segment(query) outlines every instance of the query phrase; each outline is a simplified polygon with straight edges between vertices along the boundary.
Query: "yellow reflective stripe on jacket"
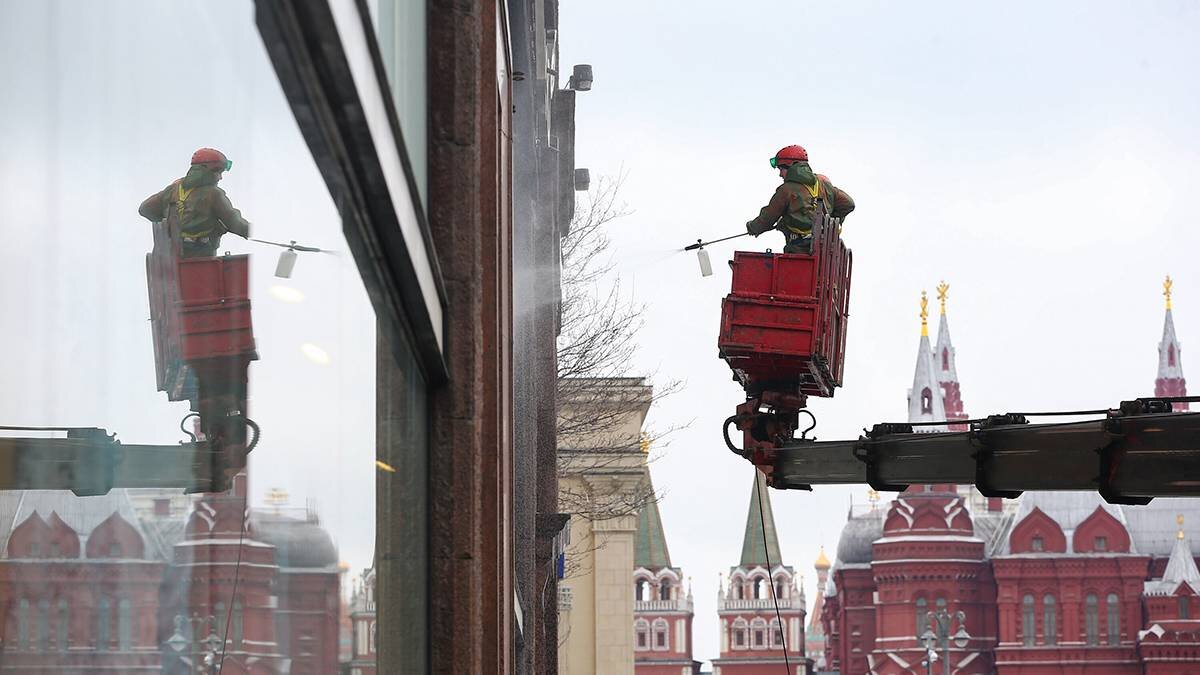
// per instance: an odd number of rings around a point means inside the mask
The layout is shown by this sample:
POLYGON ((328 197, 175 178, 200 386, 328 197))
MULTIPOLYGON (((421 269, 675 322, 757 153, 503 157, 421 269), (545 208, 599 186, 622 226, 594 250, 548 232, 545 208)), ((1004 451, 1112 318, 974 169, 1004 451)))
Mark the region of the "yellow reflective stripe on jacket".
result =
MULTIPOLYGON (((185 190, 182 186, 182 181, 177 186, 177 197, 176 208, 178 217, 182 220, 184 211, 184 204, 188 197, 194 192, 195 188, 185 190)), ((215 228, 210 228, 197 232, 181 232, 181 236, 186 240, 192 240, 205 237, 211 233, 215 228)))

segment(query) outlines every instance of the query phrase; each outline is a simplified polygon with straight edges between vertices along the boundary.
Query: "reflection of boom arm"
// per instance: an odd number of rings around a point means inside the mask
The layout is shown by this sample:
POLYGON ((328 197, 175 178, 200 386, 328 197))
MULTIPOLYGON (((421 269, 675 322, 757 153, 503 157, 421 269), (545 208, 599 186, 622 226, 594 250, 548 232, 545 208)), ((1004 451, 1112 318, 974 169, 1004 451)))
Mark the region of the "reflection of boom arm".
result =
POLYGON ((772 451, 758 447, 751 457, 768 475, 773 488, 807 489, 814 484, 868 484, 878 490, 902 490, 910 484, 975 484, 985 496, 1014 497, 1027 490, 1097 490, 1112 503, 1146 503, 1156 496, 1200 496, 1200 412, 1170 413, 1172 399, 1139 399, 1126 402, 1100 420, 1030 425, 1023 414, 998 415, 972 422, 968 432, 914 433, 910 424, 880 424, 858 440, 821 442, 802 439, 781 439, 772 451))
POLYGON ((173 488, 193 492, 214 490, 213 468, 222 466, 220 459, 207 441, 169 445, 123 445, 101 428, 64 428, 66 438, 0 438, 0 490, 46 489, 69 490, 81 496, 106 494, 111 488, 173 488))

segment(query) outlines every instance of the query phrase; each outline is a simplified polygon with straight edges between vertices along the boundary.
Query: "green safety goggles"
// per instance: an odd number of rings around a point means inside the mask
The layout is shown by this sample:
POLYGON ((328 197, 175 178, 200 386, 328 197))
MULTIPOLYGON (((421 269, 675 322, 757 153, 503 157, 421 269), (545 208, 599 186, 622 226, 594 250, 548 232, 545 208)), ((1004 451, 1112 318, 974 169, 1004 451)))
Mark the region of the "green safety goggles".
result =
POLYGON ((770 166, 773 168, 778 168, 777 165, 777 160, 778 158, 774 156, 770 158, 770 166))
POLYGON ((232 165, 232 161, 227 159, 226 160, 222 171, 228 171, 231 169, 232 165))

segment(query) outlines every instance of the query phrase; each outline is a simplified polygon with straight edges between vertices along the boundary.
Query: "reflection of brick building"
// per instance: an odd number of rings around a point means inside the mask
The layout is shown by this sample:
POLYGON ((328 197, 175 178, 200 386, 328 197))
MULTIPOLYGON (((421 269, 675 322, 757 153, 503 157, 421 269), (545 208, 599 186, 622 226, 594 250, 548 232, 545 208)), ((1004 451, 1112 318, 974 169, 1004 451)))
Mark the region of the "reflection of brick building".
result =
POLYGON ((802 585, 797 584, 794 569, 782 562, 769 494, 761 473, 756 473, 751 495, 739 564, 731 568, 727 588, 718 589, 718 603, 721 637, 720 657, 713 660, 713 675, 752 675, 778 673, 789 661, 793 672, 803 672, 805 637, 804 631, 805 601, 802 585))
POLYGON ((213 616, 215 625, 198 628, 227 637, 223 673, 331 673, 337 669, 338 568, 333 542, 311 513, 299 518, 277 513, 251 513, 243 535, 244 482, 239 481, 237 494, 203 496, 187 514, 165 494, 149 509, 139 508, 126 490, 115 490, 102 497, 77 497, 65 491, 0 492, 0 610, 3 614, 0 670, 62 672, 188 672, 193 657, 183 648, 177 660, 169 647, 164 662, 164 645, 177 631, 175 616, 213 616))
MULTIPOLYGON (((848 673, 909 673, 924 670, 918 636, 926 630, 925 614, 943 607, 951 612, 964 611, 970 639, 964 648, 949 647, 951 671, 963 674, 1037 675, 1068 672, 1085 674, 1200 673, 1200 617, 1200 578, 1193 543, 1200 544, 1200 499, 1157 499, 1147 506, 1112 506, 1092 492, 1035 492, 1003 504, 950 485, 916 485, 896 497, 888 507, 851 514, 843 530, 825 596, 821 619, 826 631, 828 669, 848 673)), ((953 348, 940 352, 949 342, 944 311, 938 353, 931 349, 924 327, 910 402, 912 421, 945 420, 952 406, 939 399, 959 388, 941 386, 939 372, 953 373, 953 348)), ((1171 395, 1184 390, 1180 352, 1169 307, 1163 330, 1156 395, 1171 395)))

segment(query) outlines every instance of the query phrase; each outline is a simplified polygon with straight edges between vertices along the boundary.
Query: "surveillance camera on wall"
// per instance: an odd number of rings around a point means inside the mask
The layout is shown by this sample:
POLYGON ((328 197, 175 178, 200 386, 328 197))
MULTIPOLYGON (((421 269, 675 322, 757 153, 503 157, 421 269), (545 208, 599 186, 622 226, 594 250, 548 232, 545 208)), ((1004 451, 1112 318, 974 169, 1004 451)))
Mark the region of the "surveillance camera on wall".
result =
POLYGON ((590 91, 593 83, 593 72, 591 64, 578 64, 573 67, 573 73, 570 79, 569 86, 573 89, 579 91, 590 91))

